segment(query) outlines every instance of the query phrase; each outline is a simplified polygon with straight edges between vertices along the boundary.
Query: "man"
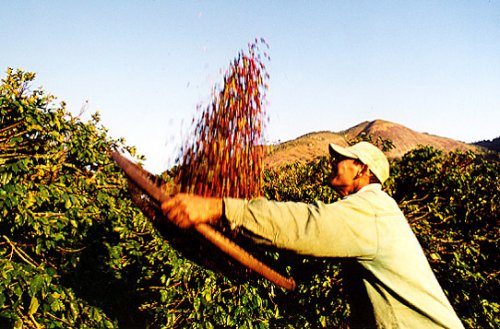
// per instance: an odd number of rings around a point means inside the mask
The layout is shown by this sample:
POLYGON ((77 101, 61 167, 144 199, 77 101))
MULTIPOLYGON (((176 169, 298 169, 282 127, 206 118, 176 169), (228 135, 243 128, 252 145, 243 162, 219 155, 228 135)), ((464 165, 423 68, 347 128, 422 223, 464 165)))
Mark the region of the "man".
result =
POLYGON ((396 202, 380 188, 389 176, 389 162, 381 150, 365 141, 346 148, 331 143, 329 148, 332 159, 332 172, 328 179, 329 184, 343 196, 342 200, 329 204, 318 202, 311 204, 291 202, 275 202, 261 198, 250 200, 209 198, 180 194, 161 205, 165 215, 181 227, 187 227, 201 223, 210 223, 215 225, 226 220, 232 228, 242 227, 263 242, 304 255, 347 259, 347 286, 352 290, 351 301, 351 320, 353 328, 463 328, 434 275, 416 238, 396 202))

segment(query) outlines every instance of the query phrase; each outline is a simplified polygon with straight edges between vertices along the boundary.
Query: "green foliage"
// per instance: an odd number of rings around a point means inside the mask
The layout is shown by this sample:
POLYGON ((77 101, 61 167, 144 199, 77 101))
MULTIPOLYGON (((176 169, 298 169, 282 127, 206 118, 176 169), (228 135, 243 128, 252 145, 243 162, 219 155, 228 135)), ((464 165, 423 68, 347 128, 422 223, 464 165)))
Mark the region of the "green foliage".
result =
POLYGON ((110 318, 98 304, 105 305, 104 300, 97 304, 80 294, 93 283, 85 279, 76 281, 84 268, 84 264, 93 262, 95 272, 101 271, 102 279, 114 274, 112 268, 121 266, 121 260, 113 258, 117 247, 115 230, 120 222, 112 223, 110 219, 126 216, 137 217, 138 213, 125 197, 124 180, 106 155, 109 148, 118 146, 123 142, 108 140, 104 129, 97 127, 99 116, 95 114, 90 122, 84 123, 66 113, 63 104, 55 108, 53 97, 38 89, 31 92, 29 83, 34 79, 34 74, 9 69, 0 89, 0 236, 0 262, 2 277, 0 284, 0 326, 63 328, 76 325, 91 328, 108 328, 116 326, 116 320, 110 318))
MULTIPOLYGON (((335 262, 318 259, 308 259, 270 250, 261 251, 264 257, 272 258, 279 269, 290 272, 298 281, 298 289, 293 292, 285 291, 264 280, 251 278, 243 280, 204 269, 175 250, 132 203, 122 173, 107 155, 110 148, 135 153, 134 148, 125 145, 124 140, 113 140, 100 125, 97 113, 87 123, 66 113, 64 104, 55 105, 55 98, 38 89, 30 90, 34 74, 9 69, 0 90, 0 328, 13 328, 313 328, 343 327, 350 311, 343 292, 341 267, 335 262)), ((496 255, 498 249, 499 159, 485 159, 473 153, 444 153, 428 147, 409 152, 392 166, 393 172, 385 188, 400 204, 422 244, 434 270, 457 312, 468 327, 498 328, 498 261, 496 255)), ((266 197, 282 201, 333 202, 339 197, 323 183, 330 169, 326 158, 306 164, 291 164, 265 173, 266 197)))

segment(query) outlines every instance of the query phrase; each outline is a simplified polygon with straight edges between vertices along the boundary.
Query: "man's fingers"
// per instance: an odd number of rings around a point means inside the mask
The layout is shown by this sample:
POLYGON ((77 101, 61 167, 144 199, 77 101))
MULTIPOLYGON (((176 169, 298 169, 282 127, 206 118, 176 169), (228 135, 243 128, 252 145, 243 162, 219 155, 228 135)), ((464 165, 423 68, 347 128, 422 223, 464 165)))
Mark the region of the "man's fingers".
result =
POLYGON ((186 228, 196 224, 205 223, 215 223, 222 215, 222 199, 218 198, 208 198, 192 195, 179 193, 170 199, 162 203, 161 208, 166 217, 181 228, 186 228))

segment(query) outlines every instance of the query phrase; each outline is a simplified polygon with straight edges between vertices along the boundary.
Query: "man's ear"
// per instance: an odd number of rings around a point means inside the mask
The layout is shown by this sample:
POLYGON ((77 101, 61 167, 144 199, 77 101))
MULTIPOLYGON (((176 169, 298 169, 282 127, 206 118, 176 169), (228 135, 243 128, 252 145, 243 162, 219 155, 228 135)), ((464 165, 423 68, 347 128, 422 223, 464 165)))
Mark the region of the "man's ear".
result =
POLYGON ((356 179, 361 177, 365 175, 368 175, 368 177, 371 173, 367 165, 360 162, 356 163, 359 165, 359 170, 355 176, 354 178, 356 179))

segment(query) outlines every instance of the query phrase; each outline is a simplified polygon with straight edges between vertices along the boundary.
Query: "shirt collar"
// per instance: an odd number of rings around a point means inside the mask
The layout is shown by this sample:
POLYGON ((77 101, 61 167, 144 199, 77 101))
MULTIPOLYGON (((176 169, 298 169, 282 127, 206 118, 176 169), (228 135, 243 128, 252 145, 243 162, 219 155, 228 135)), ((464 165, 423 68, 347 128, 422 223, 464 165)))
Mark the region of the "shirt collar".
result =
POLYGON ((382 189, 382 185, 379 183, 372 183, 365 186, 356 192, 346 196, 346 197, 342 198, 344 199, 361 192, 370 191, 379 191, 382 189))
POLYGON ((357 193, 364 191, 368 191, 381 190, 382 188, 381 184, 377 183, 372 183, 365 186, 356 192, 357 193))

